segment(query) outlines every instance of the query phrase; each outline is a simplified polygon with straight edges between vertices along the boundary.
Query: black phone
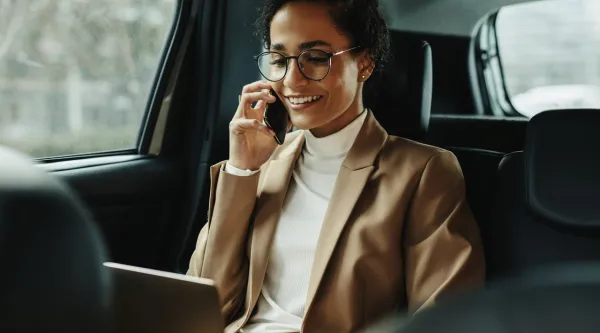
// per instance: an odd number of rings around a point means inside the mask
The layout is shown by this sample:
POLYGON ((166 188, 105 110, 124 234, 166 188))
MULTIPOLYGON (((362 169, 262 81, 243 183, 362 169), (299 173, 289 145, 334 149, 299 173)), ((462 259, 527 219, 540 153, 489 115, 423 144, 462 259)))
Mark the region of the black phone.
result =
POLYGON ((276 135, 274 137, 275 141, 280 145, 283 145, 288 129, 289 119, 289 115, 287 110, 283 102, 279 98, 277 94, 271 89, 271 94, 275 97, 276 101, 268 104, 265 110, 264 115, 264 122, 267 127, 274 131, 276 135))

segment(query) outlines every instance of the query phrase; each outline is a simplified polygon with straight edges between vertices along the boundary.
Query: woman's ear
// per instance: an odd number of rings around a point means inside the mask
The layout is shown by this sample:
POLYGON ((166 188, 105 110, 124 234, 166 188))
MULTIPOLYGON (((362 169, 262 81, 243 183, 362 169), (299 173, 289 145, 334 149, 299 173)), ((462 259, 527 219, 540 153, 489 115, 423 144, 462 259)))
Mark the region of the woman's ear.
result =
POLYGON ((364 50, 359 57, 359 60, 358 64, 359 68, 359 73, 358 82, 364 82, 368 80, 372 74, 375 68, 375 62, 373 58, 369 54, 368 50, 364 50))

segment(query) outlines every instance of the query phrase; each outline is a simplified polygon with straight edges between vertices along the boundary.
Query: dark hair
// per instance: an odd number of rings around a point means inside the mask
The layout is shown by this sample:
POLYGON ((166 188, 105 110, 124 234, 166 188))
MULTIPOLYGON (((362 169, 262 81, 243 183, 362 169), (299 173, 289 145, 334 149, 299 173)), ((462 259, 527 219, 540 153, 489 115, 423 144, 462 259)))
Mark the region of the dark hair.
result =
MULTIPOLYGON (((293 1, 299 1, 322 4, 330 6, 330 14, 335 24, 339 27, 340 31, 349 37, 353 46, 360 46, 364 49, 368 49, 369 54, 376 64, 376 69, 379 70, 388 58, 390 53, 390 40, 387 26, 379 10, 379 0, 265 0, 263 5, 259 10, 259 15, 255 23, 256 32, 261 38, 266 48, 270 48, 270 28, 271 22, 278 10, 286 4, 293 1)), ((357 52, 362 51, 358 48, 357 52)))

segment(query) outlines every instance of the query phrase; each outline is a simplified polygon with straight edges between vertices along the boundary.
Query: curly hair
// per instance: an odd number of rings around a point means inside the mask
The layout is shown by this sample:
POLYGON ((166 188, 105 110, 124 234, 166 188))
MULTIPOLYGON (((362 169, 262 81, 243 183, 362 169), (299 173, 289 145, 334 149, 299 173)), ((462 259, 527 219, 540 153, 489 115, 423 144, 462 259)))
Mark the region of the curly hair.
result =
POLYGON ((270 38, 270 28, 271 22, 278 10, 286 4, 293 1, 301 1, 311 3, 323 4, 329 6, 331 18, 342 33, 350 38, 352 45, 361 47, 368 50, 370 57, 375 61, 376 69, 381 70, 384 63, 388 60, 390 53, 390 40, 388 28, 379 10, 379 0, 265 0, 263 6, 258 9, 259 15, 255 23, 256 34, 261 37, 265 47, 268 49, 271 43, 270 38))

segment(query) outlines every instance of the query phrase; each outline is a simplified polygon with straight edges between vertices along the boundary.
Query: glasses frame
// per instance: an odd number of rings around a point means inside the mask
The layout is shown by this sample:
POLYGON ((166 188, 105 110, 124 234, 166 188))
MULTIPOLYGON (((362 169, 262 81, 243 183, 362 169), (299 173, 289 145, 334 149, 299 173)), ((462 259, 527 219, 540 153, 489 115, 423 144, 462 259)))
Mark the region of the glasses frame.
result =
POLYGON ((296 65, 301 73, 305 78, 309 80, 318 82, 323 80, 327 77, 331 70, 332 64, 332 57, 360 48, 362 46, 356 46, 351 48, 340 51, 333 53, 318 49, 309 49, 302 51, 299 55, 295 56, 286 56, 279 52, 275 51, 266 51, 254 56, 258 66, 260 74, 267 80, 271 82, 277 82, 283 80, 289 70, 290 62, 291 58, 296 60, 296 65), (298 60, 304 54, 312 51, 318 51, 323 53, 328 56, 328 70, 326 74, 320 79, 313 79, 307 76, 302 69, 298 60), (264 75, 261 70, 260 61, 261 57, 267 54, 272 54, 274 53, 279 55, 286 60, 286 68, 284 73, 281 79, 275 80, 271 80, 264 75))

